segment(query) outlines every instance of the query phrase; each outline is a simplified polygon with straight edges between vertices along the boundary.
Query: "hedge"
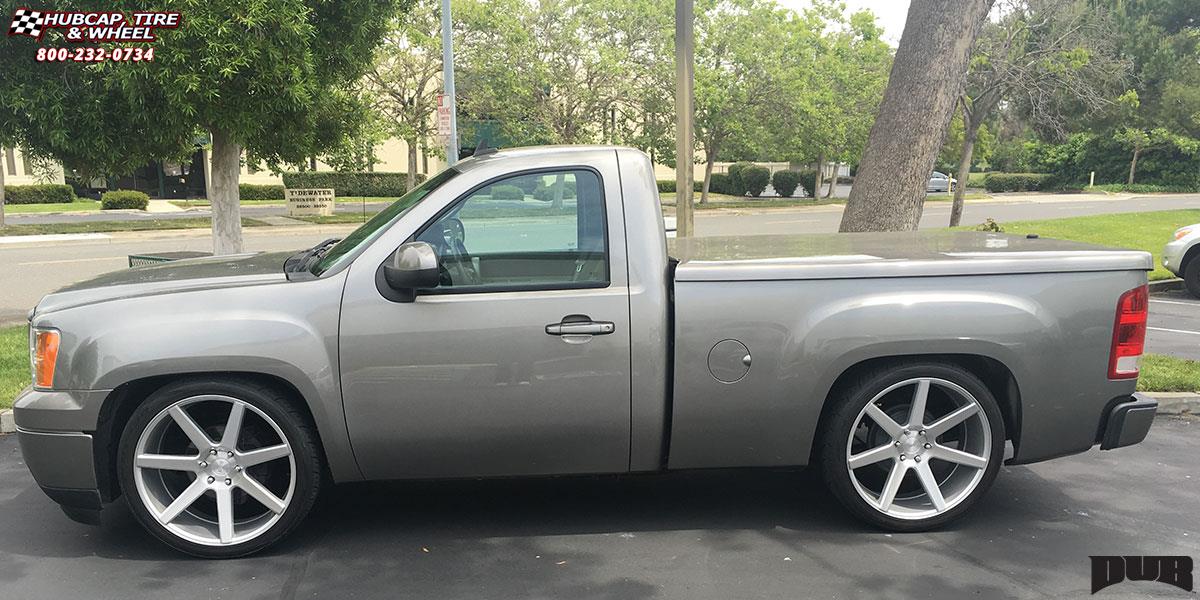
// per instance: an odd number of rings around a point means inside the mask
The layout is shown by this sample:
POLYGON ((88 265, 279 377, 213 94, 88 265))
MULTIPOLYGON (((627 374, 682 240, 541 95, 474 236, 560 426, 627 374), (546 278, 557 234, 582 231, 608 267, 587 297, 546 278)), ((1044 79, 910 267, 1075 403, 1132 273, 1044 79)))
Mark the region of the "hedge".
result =
POLYGON ((75 200, 75 195, 72 187, 64 184, 40 184, 36 185, 22 185, 4 186, 5 204, 45 204, 70 203, 75 200))
POLYGON ((520 187, 512 185, 495 185, 490 187, 490 195, 493 200, 524 200, 525 196, 525 192, 520 187))
POLYGON ((734 195, 744 195, 748 188, 742 177, 744 170, 755 166, 754 163, 747 161, 740 161, 732 164, 727 168, 727 172, 730 178, 734 195))
POLYGON ((792 197, 795 193, 800 184, 801 177, 801 173, 796 171, 782 170, 773 174, 771 181, 773 186, 779 195, 785 197, 792 197))
POLYGON ((753 165, 740 169, 739 174, 742 184, 743 192, 755 197, 760 197, 772 178, 769 168, 753 165))
POLYGON ((104 193, 101 198, 101 210, 130 209, 144 210, 148 207, 149 196, 143 192, 131 190, 117 190, 104 193))
POLYGON ((675 180, 657 180, 657 188, 660 193, 673 193, 677 191, 676 182, 675 180))
POLYGON ((799 172, 800 174, 800 185, 802 186, 807 197, 817 198, 818 192, 816 189, 817 183, 817 176, 818 174, 816 170, 804 170, 799 172))
POLYGON ((1051 175, 1034 173, 1010 173, 992 172, 985 177, 984 182, 985 188, 990 192, 1006 192, 1035 191, 1039 190, 1051 175))
MULTIPOLYGON (((542 201, 553 201, 554 197, 554 188, 556 184, 552 183, 538 188, 532 194, 535 199, 542 201)), ((563 189, 562 198, 569 199, 577 198, 577 185, 575 181, 563 181, 563 189)))
MULTIPOLYGON (((407 193, 407 173, 385 172, 362 172, 358 173, 323 171, 305 171, 303 172, 285 172, 282 176, 284 187, 291 189, 334 189, 337 196, 366 197, 398 197, 407 193)), ((424 181, 425 176, 418 174, 415 180, 419 183, 424 181)))
POLYGON ((280 185, 239 184, 239 192, 240 200, 280 200, 285 199, 284 186, 280 185))

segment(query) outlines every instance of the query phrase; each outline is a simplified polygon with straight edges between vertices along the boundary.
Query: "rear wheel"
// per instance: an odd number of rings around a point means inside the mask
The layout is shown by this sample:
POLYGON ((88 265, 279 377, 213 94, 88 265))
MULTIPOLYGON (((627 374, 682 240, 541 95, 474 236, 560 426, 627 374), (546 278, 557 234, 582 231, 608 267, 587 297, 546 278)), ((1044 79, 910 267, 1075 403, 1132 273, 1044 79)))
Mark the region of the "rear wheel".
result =
POLYGON ((940 526, 961 515, 987 491, 996 476, 1003 457, 1004 435, 1002 418, 996 400, 976 376, 956 365, 929 362, 899 364, 866 373, 831 401, 837 403, 824 426, 819 452, 823 475, 832 492, 851 513, 872 524, 892 531, 920 531, 940 526))
POLYGON ((242 381, 211 379, 172 384, 159 390, 134 411, 122 434, 119 451, 119 476, 125 501, 138 521, 158 539, 185 553, 208 558, 229 558, 254 553, 283 538, 301 522, 315 502, 320 489, 322 468, 316 436, 306 418, 275 389, 242 381))

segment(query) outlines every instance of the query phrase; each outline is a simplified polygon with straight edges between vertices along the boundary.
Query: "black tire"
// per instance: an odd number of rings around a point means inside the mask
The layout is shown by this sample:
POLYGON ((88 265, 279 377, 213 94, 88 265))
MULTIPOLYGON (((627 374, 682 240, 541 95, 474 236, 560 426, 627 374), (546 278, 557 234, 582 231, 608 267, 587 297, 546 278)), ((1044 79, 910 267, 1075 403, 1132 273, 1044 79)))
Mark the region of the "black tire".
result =
POLYGON ((938 528, 964 514, 989 488, 995 479, 1003 459, 1005 440, 1003 419, 998 405, 991 392, 974 374, 954 364, 937 362, 906 362, 892 363, 863 372, 834 392, 828 401, 832 403, 819 433, 817 452, 823 480, 832 493, 849 512, 859 519, 877 527, 893 532, 916 532, 938 528), (897 383, 919 377, 944 379, 960 386, 973 395, 983 409, 991 430, 991 444, 989 461, 976 488, 960 503, 937 515, 918 520, 897 518, 884 513, 865 501, 855 489, 846 460, 847 441, 861 411, 876 395, 897 383))
POLYGON ((1183 271, 1183 277, 1186 289, 1193 297, 1200 298, 1200 259, 1194 258, 1188 261, 1183 271))
POLYGON ((172 548, 196 557, 218 559, 244 556, 260 551, 284 538, 303 522, 319 497, 324 479, 324 467, 319 439, 307 416, 292 404, 287 396, 273 387, 238 378, 205 377, 190 379, 167 385, 155 392, 134 410, 122 433, 118 453, 118 477, 127 506, 138 521, 148 532, 172 548), (155 416, 179 400, 209 394, 228 396, 244 401, 269 416, 283 432, 291 448, 296 467, 295 486, 291 501, 280 517, 269 529, 253 539, 235 545, 213 546, 196 543, 177 536, 161 524, 143 504, 136 487, 134 459, 138 439, 155 416))

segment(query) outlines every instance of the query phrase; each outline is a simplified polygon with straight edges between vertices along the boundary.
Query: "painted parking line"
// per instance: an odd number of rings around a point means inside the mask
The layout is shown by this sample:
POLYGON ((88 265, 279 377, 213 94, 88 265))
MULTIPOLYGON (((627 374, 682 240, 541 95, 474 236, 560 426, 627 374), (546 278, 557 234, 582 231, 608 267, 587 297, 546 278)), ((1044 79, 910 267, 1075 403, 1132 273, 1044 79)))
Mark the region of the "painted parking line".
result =
POLYGON ((1200 302, 1175 301, 1169 300, 1150 299, 1150 303, 1158 303, 1176 305, 1196 306, 1200 306, 1200 302))
POLYGON ((1195 331, 1174 329, 1154 327, 1147 327, 1148 330, 1155 331, 1174 333, 1196 335, 1200 336, 1200 331, 1195 331))

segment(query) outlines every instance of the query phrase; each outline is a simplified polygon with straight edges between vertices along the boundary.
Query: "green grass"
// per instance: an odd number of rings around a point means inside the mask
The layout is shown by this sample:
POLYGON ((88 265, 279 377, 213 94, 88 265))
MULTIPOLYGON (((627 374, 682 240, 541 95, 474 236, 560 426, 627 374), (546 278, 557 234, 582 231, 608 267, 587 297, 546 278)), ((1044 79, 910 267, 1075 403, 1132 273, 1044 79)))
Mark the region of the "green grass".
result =
POLYGON ((1140 376, 1138 382, 1138 390, 1153 392, 1193 392, 1200 391, 1200 362, 1163 355, 1151 354, 1146 354, 1143 358, 1140 376))
POLYGON ((102 209, 99 201, 84 199, 77 199, 76 201, 69 203, 35 204, 6 204, 4 208, 5 212, 9 214, 28 214, 89 211, 98 211, 102 209))
POLYGON ((31 382, 29 355, 28 331, 25 325, 0 328, 0 409, 11 408, 15 396, 31 382))
POLYGON ((376 213, 372 211, 368 211, 365 216, 361 213, 340 213, 327 216, 311 215, 288 217, 292 219, 306 221, 315 224, 360 224, 371 218, 376 213))
POLYGON ((1188 186, 1168 186, 1149 184, 1135 184, 1131 185, 1123 184, 1102 184, 1100 185, 1083 187, 1083 191, 1088 192, 1095 192, 1100 191, 1114 193, 1131 193, 1136 194, 1159 193, 1194 193, 1200 190, 1194 187, 1188 186))
MULTIPOLYGON (((175 219, 162 219, 127 221, 101 221, 45 224, 11 225, 0 228, 0 236, 11 236, 56 234, 114 232, 211 228, 210 218, 177 218, 175 219)), ((266 223, 255 219, 242 218, 243 227, 253 227, 270 226, 266 223)))
MULTIPOLYGON (((1175 277, 1161 266, 1161 252, 1164 245, 1170 241, 1173 231, 1180 227, 1200 222, 1200 209, 1179 210, 1101 215, 1032 221, 1000 222, 1005 233, 1022 234, 1035 233, 1042 237, 1063 239, 1146 251, 1153 253, 1155 269, 1148 275, 1151 280, 1169 279, 1175 277)), ((959 229, 974 229, 974 225, 959 229)))
MULTIPOLYGON (((348 197, 336 197, 335 202, 339 204, 348 203, 391 203, 399 198, 393 197, 348 197)), ((212 204, 207 200, 200 199, 198 200, 172 200, 171 203, 182 208, 207 208, 212 204)), ((285 199, 272 199, 270 200, 243 200, 240 205, 247 206, 281 206, 286 204, 285 199)))

